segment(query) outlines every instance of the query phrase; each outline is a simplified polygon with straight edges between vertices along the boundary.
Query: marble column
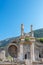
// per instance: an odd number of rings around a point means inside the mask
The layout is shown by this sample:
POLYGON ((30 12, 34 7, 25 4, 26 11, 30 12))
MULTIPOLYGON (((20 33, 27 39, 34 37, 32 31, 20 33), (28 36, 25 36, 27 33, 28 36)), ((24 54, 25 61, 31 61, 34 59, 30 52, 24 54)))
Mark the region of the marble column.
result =
POLYGON ((20 44, 20 48, 19 57, 20 60, 23 60, 23 44, 20 44))
POLYGON ((25 35, 24 34, 24 26, 25 25, 21 24, 21 36, 25 35))
POLYGON ((33 25, 30 26, 31 30, 30 28, 31 32, 30 30, 31 33, 31 36, 34 37, 33 25))
POLYGON ((31 61, 35 61, 35 57, 34 48, 34 43, 32 43, 31 46, 31 61))

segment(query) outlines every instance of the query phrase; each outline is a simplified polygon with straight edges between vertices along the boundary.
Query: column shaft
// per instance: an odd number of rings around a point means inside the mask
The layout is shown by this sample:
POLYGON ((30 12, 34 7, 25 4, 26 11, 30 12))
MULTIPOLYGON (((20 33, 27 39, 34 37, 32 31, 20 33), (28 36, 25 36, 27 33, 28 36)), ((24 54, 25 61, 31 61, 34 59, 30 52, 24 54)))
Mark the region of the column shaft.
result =
POLYGON ((34 48, 34 43, 32 43, 31 46, 31 61, 35 61, 35 57, 34 48))
POLYGON ((23 60, 23 44, 20 44, 20 48, 19 57, 20 60, 23 60))

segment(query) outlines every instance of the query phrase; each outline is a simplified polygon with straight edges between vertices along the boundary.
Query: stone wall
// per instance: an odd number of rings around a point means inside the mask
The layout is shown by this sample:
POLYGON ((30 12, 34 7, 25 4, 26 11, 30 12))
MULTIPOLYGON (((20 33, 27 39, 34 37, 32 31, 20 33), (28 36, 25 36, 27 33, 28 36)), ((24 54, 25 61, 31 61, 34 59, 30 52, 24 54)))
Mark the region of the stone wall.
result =
POLYGON ((24 44, 23 46, 23 50, 24 60, 25 58, 25 54, 27 54, 27 59, 30 59, 30 44, 24 44))

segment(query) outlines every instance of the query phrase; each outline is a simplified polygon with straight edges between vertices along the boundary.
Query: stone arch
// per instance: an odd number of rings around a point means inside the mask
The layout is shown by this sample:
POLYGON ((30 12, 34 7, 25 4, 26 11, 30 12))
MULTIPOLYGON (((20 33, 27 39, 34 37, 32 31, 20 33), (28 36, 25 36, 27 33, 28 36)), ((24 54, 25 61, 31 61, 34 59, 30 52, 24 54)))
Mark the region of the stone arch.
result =
POLYGON ((8 51, 9 55, 13 57, 13 58, 17 58, 17 45, 13 44, 10 44, 8 47, 8 51))

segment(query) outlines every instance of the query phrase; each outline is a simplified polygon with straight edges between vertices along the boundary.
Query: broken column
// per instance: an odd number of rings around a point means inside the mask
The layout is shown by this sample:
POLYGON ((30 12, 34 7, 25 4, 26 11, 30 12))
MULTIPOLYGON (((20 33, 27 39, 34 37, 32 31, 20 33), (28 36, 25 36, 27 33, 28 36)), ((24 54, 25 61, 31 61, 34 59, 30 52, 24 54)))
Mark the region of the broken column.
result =
POLYGON ((34 37, 33 26, 33 25, 30 26, 31 30, 30 28, 31 36, 34 37))
POLYGON ((21 36, 25 35, 24 34, 24 26, 25 25, 21 24, 21 36))

